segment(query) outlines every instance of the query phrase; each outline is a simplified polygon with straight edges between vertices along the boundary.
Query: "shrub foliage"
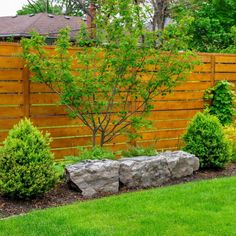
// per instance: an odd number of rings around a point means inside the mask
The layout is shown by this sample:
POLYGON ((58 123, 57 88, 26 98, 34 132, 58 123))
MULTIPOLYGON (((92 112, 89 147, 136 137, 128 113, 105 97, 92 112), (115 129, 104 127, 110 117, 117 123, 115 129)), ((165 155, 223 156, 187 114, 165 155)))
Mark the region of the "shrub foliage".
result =
POLYGON ((224 132, 226 136, 226 137, 229 141, 231 145, 232 152, 231 161, 235 163, 236 163, 236 122, 235 120, 234 124, 230 125, 231 126, 227 126, 224 128, 224 132))
POLYGON ((214 87, 206 91, 205 96, 206 99, 211 99, 210 106, 208 107, 210 115, 211 114, 217 116, 223 126, 224 125, 231 124, 236 113, 234 102, 235 102, 235 94, 233 90, 234 86, 233 84, 228 82, 229 81, 219 81, 214 87))
POLYGON ((34 127, 28 118, 19 122, 19 124, 15 125, 4 142, 4 146, 1 148, 0 159, 0 193, 13 198, 30 198, 38 196, 44 193, 54 186, 56 179, 56 175, 53 166, 53 154, 51 153, 49 144, 51 140, 48 133, 44 136, 36 127, 34 127))
POLYGON ((229 160, 231 156, 230 145, 224 135, 223 128, 217 117, 214 116, 207 113, 197 113, 189 125, 186 133, 183 137, 185 144, 184 150, 189 152, 199 157, 200 161, 200 168, 223 168, 224 166, 229 160))

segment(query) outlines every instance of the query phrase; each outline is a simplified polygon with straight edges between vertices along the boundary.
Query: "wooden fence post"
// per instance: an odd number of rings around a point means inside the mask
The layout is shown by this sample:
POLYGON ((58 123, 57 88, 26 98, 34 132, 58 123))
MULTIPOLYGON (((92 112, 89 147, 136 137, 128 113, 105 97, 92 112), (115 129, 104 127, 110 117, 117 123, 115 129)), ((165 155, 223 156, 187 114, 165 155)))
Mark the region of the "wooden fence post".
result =
POLYGON ((215 55, 211 55, 211 78, 212 86, 215 86, 215 55))
POLYGON ((24 65, 23 72, 23 101, 24 117, 30 118, 28 117, 30 117, 30 73, 29 68, 24 65))

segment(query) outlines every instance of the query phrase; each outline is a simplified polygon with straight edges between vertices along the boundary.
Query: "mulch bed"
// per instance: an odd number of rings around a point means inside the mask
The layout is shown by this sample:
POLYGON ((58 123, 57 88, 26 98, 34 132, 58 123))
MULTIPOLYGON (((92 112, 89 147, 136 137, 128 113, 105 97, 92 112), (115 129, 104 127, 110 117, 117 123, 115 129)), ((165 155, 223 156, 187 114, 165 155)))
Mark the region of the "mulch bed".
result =
MULTIPOLYGON (((64 183, 60 183, 52 190, 46 194, 42 197, 27 201, 19 200, 13 200, 5 198, 0 196, 0 218, 3 218, 15 215, 26 213, 32 210, 39 209, 64 205, 77 201, 81 201, 88 200, 81 196, 81 194, 68 188, 68 186, 64 183)), ((182 178, 177 180, 172 180, 162 186, 165 186, 183 183, 199 180, 207 179, 211 179, 221 177, 232 176, 236 175, 236 164, 229 164, 225 169, 216 171, 217 170, 198 171, 191 176, 182 178)), ((133 190, 121 189, 120 193, 135 191, 133 190)), ((103 197, 102 195, 98 197, 103 197)))

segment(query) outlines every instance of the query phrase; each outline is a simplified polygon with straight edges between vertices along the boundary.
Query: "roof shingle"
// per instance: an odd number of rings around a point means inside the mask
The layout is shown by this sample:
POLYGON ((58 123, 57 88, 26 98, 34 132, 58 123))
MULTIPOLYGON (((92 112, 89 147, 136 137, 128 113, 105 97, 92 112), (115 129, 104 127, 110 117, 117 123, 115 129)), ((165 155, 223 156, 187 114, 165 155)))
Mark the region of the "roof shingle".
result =
POLYGON ((31 31, 37 31, 39 34, 55 38, 57 35, 59 30, 66 27, 70 28, 73 37, 79 30, 79 29, 84 22, 81 17, 73 16, 66 17, 63 15, 52 15, 44 13, 40 13, 33 15, 22 15, 11 17, 0 17, 0 36, 29 36, 31 31))

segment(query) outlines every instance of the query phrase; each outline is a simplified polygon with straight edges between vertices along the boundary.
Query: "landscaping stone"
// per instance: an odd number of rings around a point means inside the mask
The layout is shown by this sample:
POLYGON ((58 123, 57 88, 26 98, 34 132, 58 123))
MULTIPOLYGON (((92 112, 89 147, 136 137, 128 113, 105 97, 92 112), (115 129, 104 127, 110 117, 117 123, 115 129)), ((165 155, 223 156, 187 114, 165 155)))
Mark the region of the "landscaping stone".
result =
POLYGON ((95 196, 99 194, 108 193, 117 193, 119 190, 119 161, 104 160, 99 161, 89 161, 81 162, 77 164, 66 167, 66 175, 67 181, 69 185, 75 188, 79 191, 81 191, 82 195, 86 197, 91 197, 95 196))
POLYGON ((158 186, 169 180, 171 176, 171 174, 168 168, 168 166, 166 158, 161 157, 157 156, 147 157, 149 156, 139 156, 141 157, 129 158, 125 158, 120 160, 120 169, 119 173, 120 179, 120 183, 124 186, 128 188, 144 188, 152 186, 158 186))
POLYGON ((179 151, 171 152, 168 151, 161 154, 160 156, 165 157, 167 161, 169 170, 170 170, 172 179, 179 178, 187 176, 192 175, 195 170, 196 172, 199 168, 199 160, 196 156, 183 151, 179 151))
POLYGON ((148 157, 149 156, 144 156, 133 158, 124 158, 120 160, 120 169, 119 173, 120 179, 120 183, 128 188, 142 188, 159 186, 171 179, 179 178, 187 176, 193 174, 193 172, 199 169, 199 159, 193 155, 182 151, 177 151, 175 152, 164 152, 156 156, 148 157))
POLYGON ((154 156, 145 156, 129 158, 123 158, 117 161, 108 160, 94 161, 86 161, 66 167, 66 175, 68 184, 81 192, 84 197, 91 197, 105 193, 116 193, 119 191, 119 187, 124 187, 128 189, 154 187, 159 186, 173 179, 176 179, 190 175, 195 171, 199 169, 199 159, 193 155, 182 151, 178 151, 174 152, 164 152, 154 156))

